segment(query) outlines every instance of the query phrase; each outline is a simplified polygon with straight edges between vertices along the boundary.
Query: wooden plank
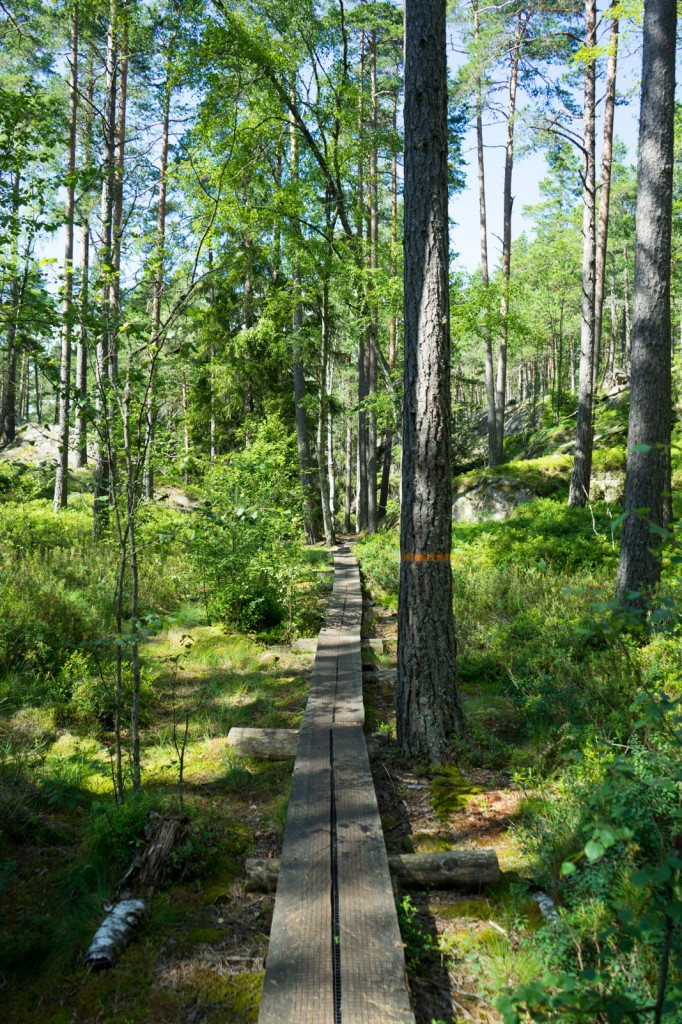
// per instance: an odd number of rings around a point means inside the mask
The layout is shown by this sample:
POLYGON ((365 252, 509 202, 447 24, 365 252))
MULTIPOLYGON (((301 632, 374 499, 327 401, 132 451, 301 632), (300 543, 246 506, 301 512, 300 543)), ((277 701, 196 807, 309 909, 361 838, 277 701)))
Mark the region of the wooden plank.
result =
POLYGON ((341 992, 341 1017, 343 1024, 415 1024, 408 996, 403 947, 396 912, 387 856, 364 736, 359 726, 333 729, 333 758, 336 806, 340 921, 341 992))
POLYGON ((281 865, 267 957, 266 970, 258 1024, 333 1024, 334 1014, 330 880, 330 757, 328 731, 303 728, 300 735, 286 823, 281 865))

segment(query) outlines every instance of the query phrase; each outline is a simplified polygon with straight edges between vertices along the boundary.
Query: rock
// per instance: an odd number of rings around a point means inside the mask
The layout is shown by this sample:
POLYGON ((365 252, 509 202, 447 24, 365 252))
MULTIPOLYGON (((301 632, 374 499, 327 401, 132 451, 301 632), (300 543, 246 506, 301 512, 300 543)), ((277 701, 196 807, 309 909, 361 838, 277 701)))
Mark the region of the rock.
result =
POLYGON ((454 522, 480 522, 488 520, 500 521, 508 518, 516 506, 536 499, 538 495, 517 478, 501 476, 489 476, 464 489, 454 498, 452 516, 454 522))
POLYGON ((280 659, 278 654, 273 651, 265 651, 258 657, 258 664, 262 667, 267 667, 276 664, 280 659))
POLYGON ((591 500, 603 500, 610 504, 618 504, 622 502, 624 492, 625 480, 625 473, 617 470, 612 470, 593 473, 591 484, 590 493, 591 500))
POLYGON ((316 653, 318 641, 316 637, 314 638, 301 638, 295 641, 292 645, 292 651, 307 653, 316 653))

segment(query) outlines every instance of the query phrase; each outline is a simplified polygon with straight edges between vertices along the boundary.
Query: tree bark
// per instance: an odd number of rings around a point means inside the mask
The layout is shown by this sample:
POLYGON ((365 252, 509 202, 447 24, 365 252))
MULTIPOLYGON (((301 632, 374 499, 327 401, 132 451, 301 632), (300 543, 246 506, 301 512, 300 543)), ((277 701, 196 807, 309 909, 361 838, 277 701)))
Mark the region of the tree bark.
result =
POLYGON ((107 40, 105 102, 103 118, 103 143, 101 214, 101 233, 98 257, 98 273, 102 326, 96 347, 95 370, 97 432, 94 478, 93 531, 95 538, 100 536, 107 522, 111 482, 111 440, 108 402, 113 322, 111 304, 112 226, 114 198, 116 92, 116 67, 117 63, 116 24, 117 14, 115 0, 110 0, 107 40))
POLYGON ((450 456, 451 426, 447 132, 447 98, 445 0, 407 0, 405 34, 405 112, 404 313, 405 335, 400 589, 396 703, 398 742, 407 753, 439 761, 453 729, 463 732, 464 725, 455 676, 455 635, 452 608, 451 536, 452 496, 450 456))
POLYGON ((54 496, 53 502, 55 510, 67 507, 68 495, 69 430, 71 375, 74 232, 76 149, 78 97, 78 1, 74 0, 72 7, 69 88, 69 139, 67 163, 65 222, 64 290, 62 305, 62 334, 60 376, 60 414, 58 440, 59 459, 56 472, 54 496))
MULTIPOLYGON (((3 445, 12 444, 16 435, 16 377, 18 324, 25 286, 21 282, 19 275, 19 222, 21 177, 19 168, 15 168, 12 177, 12 211, 11 215, 12 233, 12 273, 9 289, 9 315, 7 329, 7 345, 6 366, 2 394, 2 407, 0 411, 0 439, 3 445)), ((23 281, 27 281, 28 269, 28 256, 23 274, 23 281)))
POLYGON ((608 236, 613 143, 619 25, 618 17, 613 16, 611 22, 605 96, 603 147, 602 155, 600 196, 595 259, 594 342, 594 361, 593 386, 596 387, 599 377, 607 250, 608 236))
POLYGON ((146 399, 146 441, 145 462, 143 478, 143 491, 146 498, 151 501, 154 496, 154 436, 157 412, 155 386, 155 366, 161 341, 161 315, 165 268, 166 206, 170 119, 170 107, 172 91, 170 57, 166 70, 166 79, 164 89, 161 158, 157 215, 156 244, 152 298, 152 312, 150 330, 150 367, 148 392, 146 399))
MULTIPOLYGON (((312 545, 321 539, 320 530, 319 488, 310 446, 307 417, 305 407, 305 382, 303 360, 301 346, 301 335, 303 323, 303 309, 301 301, 297 298, 294 306, 293 317, 292 370, 294 394, 296 430, 300 477, 303 499, 303 514, 307 543, 312 545)), ((294 120, 290 117, 290 172, 293 181, 298 179, 298 139, 294 120)), ((300 296, 301 290, 300 270, 296 259, 292 275, 293 292, 296 296, 300 296)), ((294 225, 294 232, 297 242, 301 233, 297 221, 294 225)))
MULTIPOLYGON (((392 149, 391 172, 391 256, 390 275, 392 282, 397 276, 398 214, 398 161, 397 146, 394 142, 392 149)), ((378 520, 383 519, 386 514, 389 492, 393 442, 393 428, 389 422, 384 439, 384 451, 378 513, 378 520)), ((391 374, 395 368, 397 339, 397 318, 396 313, 393 308, 389 320, 389 354, 388 363, 391 374)), ((392 124, 394 141, 397 138, 397 118, 398 92, 396 88, 393 99, 393 113, 392 124)))
POLYGON ((660 580, 659 538, 651 529, 666 527, 666 493, 670 491, 671 378, 670 335, 670 275, 674 141, 676 6, 674 0, 646 0, 644 11, 642 85, 640 107, 632 363, 624 512, 616 595, 621 599, 639 601, 633 594, 650 594, 660 580))
POLYGON ((368 306, 369 326, 367 334, 368 370, 367 392, 370 403, 367 420, 367 486, 368 490, 367 507, 367 530, 370 534, 376 532, 377 524, 377 424, 376 409, 373 402, 377 388, 377 348, 379 344, 379 316, 377 303, 375 278, 378 266, 378 162, 377 141, 378 119, 377 62, 377 40, 376 29, 372 28, 370 35, 371 137, 368 199, 369 228, 368 249, 369 276, 368 287, 368 306))
POLYGON ((129 27, 128 14, 124 12, 119 67, 119 76, 116 125, 115 132, 115 161, 113 191, 112 222, 112 266, 110 288, 110 307, 113 320, 109 364, 109 376, 114 382, 118 372, 118 355, 117 346, 118 328, 120 321, 120 286, 123 209, 123 188, 125 153, 129 50, 129 27))
MULTIPOLYGON (((488 421, 488 466, 495 466, 497 443, 495 389, 493 348, 489 320, 488 296, 489 282, 489 274, 487 244, 487 213, 485 187, 485 174, 483 122, 482 80, 479 74, 475 82, 476 98, 476 121, 477 155, 482 283, 483 284, 485 305, 483 310, 484 324, 485 375, 488 421)), ((477 47, 480 35, 480 24, 478 0, 473 0, 474 28, 474 42, 477 47)))
POLYGON ((322 285, 321 308, 322 323, 321 328, 320 375, 318 414, 318 470, 324 534, 326 546, 331 546, 336 543, 333 518, 330 502, 328 467, 328 426, 329 410, 327 392, 327 380, 329 369, 330 326, 329 321, 329 283, 325 279, 322 285))
MULTIPOLYGON (((589 498, 593 442, 594 345, 595 277, 595 59, 588 58, 585 65, 584 82, 584 172, 582 233, 583 239, 581 322, 578 410, 575 453, 568 502, 571 508, 583 507, 589 498)), ((585 0, 585 46, 590 51, 596 44, 596 0, 585 0)))
MULTIPOLYGON (((367 415, 365 402, 368 391, 366 341, 364 325, 359 333, 357 363, 358 383, 357 465, 356 474, 356 527, 359 532, 367 529, 368 523, 367 436, 367 415)), ((364 151, 364 94, 365 32, 361 29, 360 40, 358 118, 357 227, 358 259, 362 255, 364 244, 365 200, 364 187, 364 151)), ((363 313, 367 315, 366 296, 363 296, 363 313)))
MULTIPOLYGON (((81 266, 79 300, 79 311, 80 321, 76 355, 76 394, 77 398, 75 447, 77 466, 81 468, 87 466, 87 419, 84 408, 87 397, 88 377, 88 331, 89 297, 90 218, 85 214, 82 218, 81 233, 81 266)), ((87 181, 92 155, 92 137, 94 82, 94 59, 91 53, 89 64, 86 92, 86 112, 83 129, 82 141, 83 151, 82 162, 83 178, 87 181)))
POLYGON ((347 421, 346 434, 345 484, 344 517, 344 532, 348 534, 352 531, 351 521, 352 501, 352 487, 353 441, 352 424, 350 416, 347 421))

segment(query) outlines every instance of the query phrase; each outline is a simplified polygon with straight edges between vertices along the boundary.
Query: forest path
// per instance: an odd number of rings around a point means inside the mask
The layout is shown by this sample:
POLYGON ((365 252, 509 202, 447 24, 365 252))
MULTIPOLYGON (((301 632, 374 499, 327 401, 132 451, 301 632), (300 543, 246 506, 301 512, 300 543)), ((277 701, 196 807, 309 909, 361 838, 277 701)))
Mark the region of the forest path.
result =
POLYGON ((335 555, 333 591, 318 642, 309 698, 300 733, 290 797, 259 1019, 261 1024, 415 1024, 407 990, 404 957, 377 802, 363 730, 364 718, 360 632, 362 615, 362 599, 358 565, 349 547, 341 547, 335 555))

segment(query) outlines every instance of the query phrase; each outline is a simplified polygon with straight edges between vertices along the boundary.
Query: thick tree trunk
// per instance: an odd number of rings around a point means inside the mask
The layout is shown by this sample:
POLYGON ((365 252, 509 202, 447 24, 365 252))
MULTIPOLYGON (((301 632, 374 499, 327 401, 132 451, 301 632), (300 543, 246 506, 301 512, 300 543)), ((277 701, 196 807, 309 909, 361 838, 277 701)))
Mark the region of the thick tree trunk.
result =
POLYGON ((646 0, 644 11, 642 85, 640 108, 632 362, 627 465, 617 595, 627 601, 632 594, 649 594, 660 580, 661 562, 657 550, 661 539, 650 528, 666 527, 666 494, 670 489, 671 383, 670 332, 670 277, 675 76, 676 8, 674 0, 646 0))
MULTIPOLYGON (((589 497, 591 474, 593 439, 594 349, 595 221, 595 60, 590 58, 586 61, 584 77, 584 174, 582 230, 583 236, 581 323, 578 410, 574 461, 569 492, 569 505, 575 508, 584 506, 589 497)), ((596 0, 585 0, 585 46, 590 51, 596 44, 596 0)))
POLYGON ((527 27, 530 14, 523 15, 520 10, 516 17, 516 26, 511 59, 505 154, 505 165, 503 195, 503 241, 501 275, 501 328, 497 354, 495 408, 495 466, 504 462, 504 443, 507 365, 509 302, 512 231, 512 180, 514 157, 514 137, 519 60, 521 43, 527 27))
POLYGON ((593 380, 595 388, 599 378, 599 368, 600 358, 608 234, 613 143, 619 23, 618 18, 614 16, 611 23, 605 97, 603 149, 602 154, 600 198, 595 257, 594 346, 594 365, 593 380))
POLYGON ((68 494, 69 430, 72 340, 73 270, 74 239, 75 185, 78 94, 78 1, 74 0, 72 8, 69 89, 69 143, 68 150, 65 219, 65 251, 64 288, 62 308, 62 334, 60 376, 60 415, 58 441, 59 458, 56 474, 53 505, 55 509, 68 507, 68 494))
POLYGON ((405 34, 405 114, 404 313, 405 335, 400 590, 396 703, 398 742, 407 753, 439 761, 453 729, 463 732, 464 725, 455 676, 455 637, 452 604, 451 540, 452 498, 450 457, 451 425, 447 133, 447 98, 445 0, 407 0, 405 34))

